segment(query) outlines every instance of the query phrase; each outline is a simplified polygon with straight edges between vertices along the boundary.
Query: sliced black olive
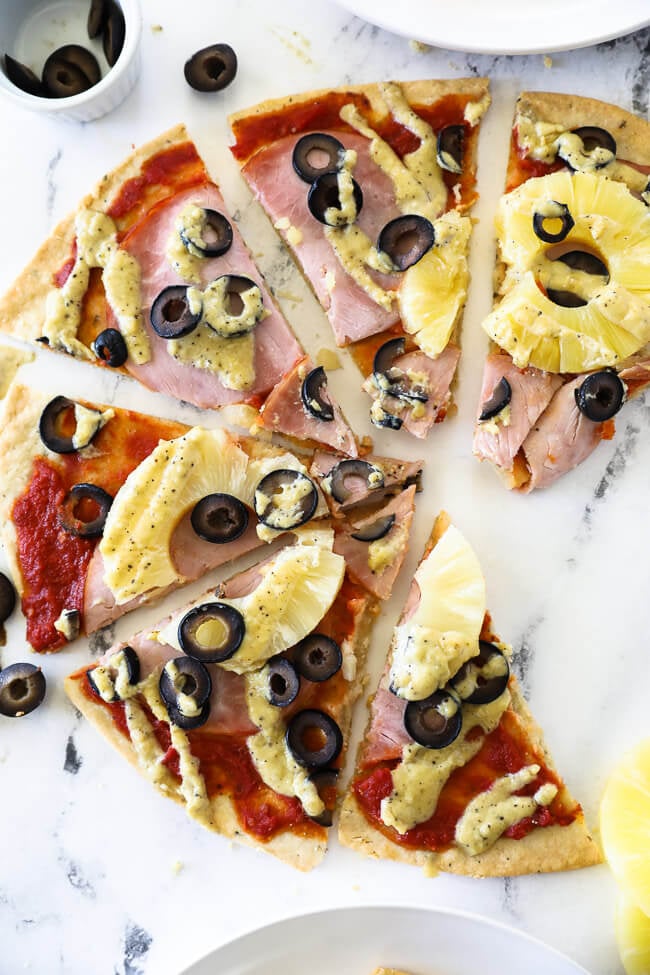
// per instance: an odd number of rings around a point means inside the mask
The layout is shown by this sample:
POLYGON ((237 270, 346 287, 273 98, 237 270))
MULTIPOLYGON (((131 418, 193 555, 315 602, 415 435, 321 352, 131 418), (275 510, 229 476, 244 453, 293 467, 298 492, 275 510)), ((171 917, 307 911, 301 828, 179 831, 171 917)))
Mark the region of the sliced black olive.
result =
MULTIPOLYGON (((69 44, 61 47, 52 53, 48 59, 55 59, 59 62, 63 62, 74 65, 82 71, 88 81, 90 86, 97 84, 101 78, 101 72, 99 64, 93 53, 81 45, 75 44, 69 44)), ((43 73, 45 75, 45 66, 43 73)))
POLYGON ((310 414, 321 420, 328 422, 334 420, 334 411, 330 402, 322 397, 321 390, 327 387, 327 376, 323 367, 319 366, 309 372, 303 381, 301 389, 301 395, 303 404, 310 414))
POLYGON ((304 524, 313 516, 318 504, 318 493, 314 482, 306 475, 299 471, 291 469, 278 469, 271 472, 260 481, 255 492, 254 505, 257 516, 266 525, 277 530, 289 530, 304 524))
POLYGON ((547 295, 550 301, 562 307, 572 308, 583 307, 589 302, 576 293, 570 291, 550 288, 547 288, 547 295))
POLYGON ((488 420, 499 414, 510 402, 512 393, 511 386, 506 377, 502 377, 494 388, 490 397, 482 405, 481 413, 479 417, 479 421, 483 421, 488 420))
POLYGON ((341 504, 347 500, 351 492, 345 483, 349 479, 363 479, 368 490, 383 488, 384 484, 384 476, 380 469, 366 461, 359 459, 348 459, 340 462, 330 471, 328 477, 331 494, 335 501, 341 504))
POLYGON ((574 250, 561 255, 556 259, 571 268, 591 275, 605 277, 609 282, 609 273, 607 267, 603 261, 595 255, 586 251, 574 250))
POLYGON ((340 729, 334 719, 324 712, 316 709, 307 709, 297 713, 288 724, 286 734, 287 745, 297 763, 306 768, 320 768, 330 764, 339 754, 343 745, 343 737, 340 729))
POLYGON ((384 226, 380 233, 377 246, 379 250, 387 254, 393 264, 398 270, 403 271, 415 264, 430 250, 435 241, 435 234, 434 227, 428 219, 415 214, 409 214, 394 219, 384 226))
POLYGON ((94 693, 108 703, 112 703, 121 700, 115 686, 115 681, 117 677, 119 663, 123 658, 125 666, 128 685, 134 686, 139 683, 141 670, 139 657, 133 648, 126 645, 110 657, 106 664, 100 666, 102 671, 106 672, 109 679, 110 687, 108 693, 101 691, 94 676, 94 669, 87 671, 87 678, 89 686, 94 693))
POLYGON ((58 98, 74 96, 88 90, 91 86, 90 81, 78 65, 60 58, 53 52, 46 61, 43 70, 43 81, 47 94, 52 97, 58 98))
MULTIPOLYGON (((315 786, 323 802, 327 803, 323 795, 324 792, 336 789, 339 774, 339 770, 330 768, 324 768, 316 770, 310 774, 309 779, 315 786)), ((331 827, 333 820, 333 810, 327 807, 320 815, 311 817, 317 824, 327 828, 331 827)))
MULTIPOLYGON (((322 223, 334 226, 342 226, 344 221, 342 217, 339 219, 326 216, 328 210, 333 209, 337 211, 341 211, 341 202, 339 192, 339 172, 327 172, 317 178, 312 184, 308 194, 308 207, 313 216, 322 223)), ((363 195, 359 184, 352 178, 355 212, 353 217, 344 223, 351 223, 355 221, 363 206, 363 195)))
POLYGON ((91 0, 87 23, 87 32, 90 39, 98 37, 102 32, 108 7, 106 0, 91 0))
POLYGON ((88 411, 96 413, 98 420, 96 427, 82 443, 79 439, 75 445, 76 428, 71 435, 64 435, 60 431, 64 415, 69 411, 74 411, 76 403, 63 396, 57 396, 47 404, 42 413, 39 423, 39 434, 44 445, 52 451, 61 454, 71 453, 79 449, 86 447, 90 444, 101 427, 98 411, 88 411))
POLYGON ((17 87, 29 94, 36 96, 44 96, 46 93, 43 84, 36 74, 27 66, 12 57, 8 54, 4 54, 4 59, 5 73, 8 79, 17 87))
POLYGON ((225 284, 223 295, 223 308, 227 317, 225 323, 218 320, 212 320, 208 312, 205 317, 205 323, 219 335, 226 338, 230 338, 249 333, 255 327, 263 312, 263 300, 259 286, 251 279, 246 276, 227 274, 219 277, 211 285, 215 285, 222 280, 225 284), (253 317, 248 313, 244 314, 245 306, 241 295, 252 290, 259 293, 259 305, 253 317))
POLYGON ((4 623, 13 613, 16 603, 16 592, 12 582, 4 573, 0 572, 0 624, 4 623))
POLYGON ((475 705, 487 704, 497 699, 504 691, 508 683, 510 671, 507 659, 500 649, 493 644, 486 641, 479 641, 479 654, 465 663, 452 679, 451 683, 455 691, 464 702, 475 705), (486 666, 496 664, 497 673, 492 676, 484 676, 482 672, 486 666))
POLYGON ((159 293, 152 305, 150 312, 150 319, 152 327, 157 334, 166 339, 175 339, 191 333, 198 326, 202 313, 202 307, 194 311, 190 307, 190 302, 187 295, 188 287, 181 285, 173 285, 165 288, 159 293))
POLYGON ((594 126, 584 126, 576 129, 572 130, 573 134, 579 136, 582 141, 585 153, 590 153, 597 148, 602 148, 608 150, 616 157, 617 145, 613 136, 606 130, 602 128, 594 126))
POLYGON ((380 404, 376 404, 374 409, 371 412, 371 420, 374 425, 383 428, 387 428, 395 430, 399 430, 403 424, 403 419, 395 414, 388 413, 380 404))
POLYGON ((321 175, 339 170, 342 164, 345 149, 342 143, 333 136, 323 133, 310 133, 301 137, 295 145, 292 157, 293 166, 295 171, 302 180, 311 184, 321 175))
POLYGON ((204 663, 220 663, 232 657, 242 643, 245 633, 245 623, 242 614, 232 606, 219 602, 210 602, 195 607, 185 614, 179 624, 178 637, 181 649, 189 656, 204 663))
POLYGON ((566 204, 555 201, 549 201, 545 204, 544 212, 533 212, 533 229, 539 239, 547 243, 557 243, 564 240, 574 225, 574 221, 566 204), (561 221, 561 227, 557 232, 553 233, 544 229, 545 221, 557 221, 561 221))
POLYGON ((167 706, 167 711, 170 722, 179 728, 186 731, 195 729, 205 724, 209 718, 211 706, 211 702, 208 699, 202 707, 200 711, 197 715, 189 716, 185 715, 176 707, 172 705, 167 706))
POLYGON ((241 536, 247 528, 249 518, 248 511, 243 503, 236 497, 223 493, 213 493, 201 499, 194 507, 191 514, 191 523, 194 530, 199 537, 211 543, 221 544, 229 542, 241 536))
POLYGON ((392 528, 395 522, 395 513, 378 518, 367 526, 353 533, 351 537, 357 540, 365 542, 372 542, 380 539, 386 536, 392 528))
POLYGON ((93 538, 101 535, 109 511, 113 501, 112 496, 98 486, 90 483, 80 483, 75 485, 68 491, 60 505, 58 515, 60 524, 65 530, 74 535, 85 538, 93 538))
POLYGON ((462 173, 463 153, 465 133, 464 125, 459 124, 445 126, 437 135, 437 162, 441 168, 456 174, 462 173))
POLYGON ((44 698, 46 690, 46 680, 40 668, 30 663, 15 663, 0 671, 0 714, 10 717, 21 717, 31 712, 41 704, 44 698))
POLYGON ((612 369, 604 369, 587 376, 578 388, 574 390, 575 398, 578 409, 589 419, 595 422, 602 422, 611 418, 619 411, 625 399, 625 386, 616 371, 612 369))
POLYGON ((300 687, 300 679, 293 664, 287 658, 275 657, 268 661, 267 667, 268 675, 268 699, 270 704, 279 707, 285 707, 292 703, 298 695, 300 687))
POLYGON ((81 629, 81 616, 79 610, 75 609, 64 609, 55 624, 55 628, 59 632, 70 642, 74 640, 79 636, 81 629))
POLYGON ((444 748, 456 739, 461 729, 462 723, 461 702, 457 696, 446 690, 438 690, 424 700, 408 702, 404 713, 404 725, 407 732, 415 742, 426 747, 437 749, 444 748))
POLYGON ((122 51, 124 45, 126 29, 124 16, 118 4, 112 0, 108 0, 106 18, 103 33, 103 51, 109 66, 113 67, 117 61, 122 51))
POLYGON ((338 643, 331 638, 322 633, 316 632, 307 636, 295 646, 293 656, 294 663, 300 675, 312 682, 322 682, 329 679, 340 670, 343 660, 342 652, 338 643))
POLYGON ((204 258, 221 256, 230 249, 233 239, 233 233, 231 224, 223 214, 213 209, 202 208, 202 224, 200 236, 191 236, 185 227, 180 232, 181 240, 188 251, 195 256, 204 258))
POLYGON ((427 402, 429 397, 422 387, 410 382, 403 371, 393 365, 394 360, 405 353, 405 340, 402 336, 386 341, 377 351, 373 363, 373 376, 375 383, 379 389, 395 397, 409 401, 427 402))
POLYGON ((233 49, 227 44, 214 44, 198 51, 185 63, 184 70, 185 79, 190 86, 199 92, 213 92, 222 90, 230 84, 235 77, 237 69, 237 58, 233 49))
POLYGON ((208 669, 199 661, 187 656, 181 656, 166 663, 162 670, 159 681, 160 694, 169 712, 177 712, 185 718, 193 719, 198 717, 205 705, 209 700, 212 688, 212 682, 208 669))
POLYGON ((109 366, 115 368, 122 366, 126 361, 128 357, 128 351, 125 340, 122 335, 117 329, 111 328, 107 328, 100 333, 94 341, 91 346, 96 356, 109 366))

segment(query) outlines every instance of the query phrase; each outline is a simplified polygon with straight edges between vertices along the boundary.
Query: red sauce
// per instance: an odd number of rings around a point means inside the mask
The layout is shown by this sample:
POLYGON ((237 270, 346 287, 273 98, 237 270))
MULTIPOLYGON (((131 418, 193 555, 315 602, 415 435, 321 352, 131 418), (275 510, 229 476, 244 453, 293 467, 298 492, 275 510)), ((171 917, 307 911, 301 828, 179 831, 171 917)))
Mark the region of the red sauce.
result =
POLYGON ((513 130, 511 138, 511 149, 509 158, 506 182, 506 192, 509 192, 531 178, 541 177, 560 170, 564 167, 564 163, 560 158, 551 163, 536 160, 527 155, 526 150, 519 144, 516 130, 513 130))
POLYGON ((162 151, 145 161, 141 168, 140 174, 126 181, 106 212, 113 219, 120 222, 120 229, 124 229, 123 223, 131 224, 133 220, 126 220, 127 217, 137 217, 143 209, 148 209, 154 195, 153 191, 173 187, 175 192, 194 183, 198 179, 206 179, 205 168, 192 142, 186 142, 162 151))
POLYGON ((71 255, 58 271, 53 274, 52 278, 54 286, 61 289, 65 284, 76 262, 77 254, 78 250, 76 237, 73 241, 71 249, 71 255))
MULTIPOLYGON (((521 795, 532 795, 542 784, 550 782, 560 787, 560 780, 548 767, 541 752, 533 747, 519 718, 511 711, 506 711, 497 729, 487 736, 478 754, 461 768, 454 771, 442 790, 436 810, 431 818, 401 835, 383 823, 380 812, 381 800, 392 793, 392 772, 397 762, 386 763, 362 770, 353 781, 353 790, 366 817, 373 825, 397 844, 412 848, 439 851, 446 849, 453 843, 456 825, 467 805, 475 796, 488 789, 495 780, 534 762, 542 768, 535 781, 517 793, 521 795)), ((565 805, 560 793, 550 806, 537 811, 506 831, 504 835, 519 840, 533 829, 553 825, 568 825, 579 815, 581 807, 565 805)))

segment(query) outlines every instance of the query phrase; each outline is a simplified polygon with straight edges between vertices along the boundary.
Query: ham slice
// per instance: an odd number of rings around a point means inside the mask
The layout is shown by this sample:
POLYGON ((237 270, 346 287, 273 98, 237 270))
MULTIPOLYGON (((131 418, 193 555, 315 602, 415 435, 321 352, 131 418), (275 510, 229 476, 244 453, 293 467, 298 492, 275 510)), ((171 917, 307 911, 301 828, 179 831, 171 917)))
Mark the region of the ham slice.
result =
MULTIPOLYGON (((317 297, 327 314, 338 345, 342 346, 385 330, 395 324, 399 318, 395 302, 391 310, 385 310, 370 297, 343 268, 325 235, 323 225, 312 216, 307 205, 309 185, 296 174, 292 162, 293 149, 297 140, 295 136, 287 136, 258 151, 244 166, 242 172, 254 193, 274 224, 288 222, 288 229, 279 231, 290 245, 317 297)), ((392 181, 371 159, 369 151, 370 142, 360 134, 340 131, 327 131, 346 147, 357 152, 357 163, 354 169, 354 177, 362 188, 366 202, 358 217, 358 224, 374 244, 384 225, 399 214, 392 181)), ((369 271, 371 277, 384 288, 395 290, 398 279, 396 275, 384 275, 369 271)))
MULTIPOLYGON (((561 377, 532 367, 520 370, 506 353, 489 354, 485 362, 480 403, 484 403, 489 399, 500 380, 504 378, 509 382, 512 393, 509 412, 509 423, 496 422, 496 427, 478 421, 475 428, 473 453, 482 460, 487 460, 505 471, 511 471, 514 459, 534 425, 546 408, 563 381, 561 377)), ((480 404, 479 416, 482 408, 480 404)))
POLYGON ((265 308, 271 313, 255 326, 255 381, 247 390, 228 389, 212 371, 179 362, 168 353, 166 340, 157 335, 150 326, 149 315, 152 303, 163 288, 171 285, 187 283, 173 270, 166 255, 168 241, 174 230, 177 216, 190 203, 224 213, 225 205, 219 190, 211 183, 180 192, 157 206, 127 233, 121 246, 137 259, 141 272, 141 293, 144 323, 151 343, 151 360, 141 365, 127 359, 126 368, 147 387, 204 408, 218 408, 229 404, 245 402, 256 396, 262 396, 274 387, 303 353, 300 346, 273 300, 236 227, 232 220, 233 242, 229 250, 220 257, 203 259, 200 263, 202 287, 221 275, 232 273, 250 278, 260 287, 265 308))
POLYGON ((306 357, 296 364, 275 387, 268 397, 260 412, 262 426, 266 429, 302 440, 311 440, 324 444, 351 457, 358 457, 358 446, 354 435, 347 423, 338 404, 334 401, 328 391, 323 390, 321 394, 331 404, 334 415, 333 420, 324 420, 311 413, 304 405, 302 398, 302 390, 303 380, 314 367, 310 359, 306 357))
POLYGON ((362 766, 400 758, 404 746, 413 742, 404 726, 404 716, 407 702, 394 694, 383 684, 383 679, 372 701, 370 724, 365 740, 361 761, 362 766))
POLYGON ((314 455, 310 470, 310 475, 318 480, 331 511, 335 516, 344 511, 369 500, 377 501, 387 494, 391 495, 412 484, 418 487, 424 461, 403 461, 392 458, 369 455, 362 459, 368 463, 380 469, 383 475, 383 485, 371 488, 362 477, 352 476, 346 478, 346 488, 350 494, 343 503, 337 502, 327 489, 327 477, 336 465, 350 458, 317 451, 314 455))

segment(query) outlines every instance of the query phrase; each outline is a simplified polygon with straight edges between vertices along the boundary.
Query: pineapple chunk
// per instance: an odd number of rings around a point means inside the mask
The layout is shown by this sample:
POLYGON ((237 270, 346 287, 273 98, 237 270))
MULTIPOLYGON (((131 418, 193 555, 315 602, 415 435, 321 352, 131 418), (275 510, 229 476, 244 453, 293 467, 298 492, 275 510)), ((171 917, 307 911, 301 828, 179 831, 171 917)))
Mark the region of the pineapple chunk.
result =
POLYGON ((420 260, 405 271, 398 292, 398 303, 402 324, 406 332, 412 335, 420 349, 431 358, 436 358, 446 347, 465 304, 469 277, 467 258, 471 221, 453 210, 434 221, 435 244, 420 260))

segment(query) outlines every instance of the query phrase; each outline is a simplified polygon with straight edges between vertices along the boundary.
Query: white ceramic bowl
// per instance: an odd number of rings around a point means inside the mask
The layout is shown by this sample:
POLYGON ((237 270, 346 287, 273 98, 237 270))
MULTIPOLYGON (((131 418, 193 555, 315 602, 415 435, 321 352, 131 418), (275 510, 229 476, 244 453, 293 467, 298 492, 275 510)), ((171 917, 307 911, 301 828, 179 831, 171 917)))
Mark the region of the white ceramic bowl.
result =
POLYGON ((2 54, 6 53, 32 68, 39 77, 46 57, 54 50, 67 43, 76 43, 85 46, 95 54, 102 70, 102 78, 96 85, 77 95, 60 99, 39 97, 24 92, 9 81, 0 69, 0 94, 26 110, 43 113, 70 121, 88 121, 101 117, 114 109, 126 98, 136 81, 139 69, 141 26, 141 14, 138 0, 119 0, 125 21, 125 39, 122 51, 115 65, 109 69, 102 50, 101 39, 89 40, 86 28, 90 0, 0 0, 0 36, 3 46, 2 54))

